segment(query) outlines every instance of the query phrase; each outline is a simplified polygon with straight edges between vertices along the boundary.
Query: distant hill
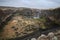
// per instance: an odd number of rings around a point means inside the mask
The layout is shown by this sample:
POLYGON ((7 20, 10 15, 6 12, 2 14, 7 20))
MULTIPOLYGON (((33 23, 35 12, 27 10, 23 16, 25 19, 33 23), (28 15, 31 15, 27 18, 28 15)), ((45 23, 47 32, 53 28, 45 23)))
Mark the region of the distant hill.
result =
POLYGON ((0 16, 1 18, 0 18, 1 20, 5 19, 5 17, 7 17, 8 15, 13 14, 14 10, 16 13, 20 13, 21 15, 29 16, 32 17, 32 16, 35 17, 36 16, 37 19, 37 16, 49 16, 49 17, 51 20, 56 19, 56 20, 60 18, 59 14, 60 15, 60 11, 59 10, 60 10, 60 8, 55 8, 55 9, 47 9, 45 10, 45 9, 31 9, 31 8, 23 8, 22 6, 21 8, 17 8, 17 7, 6 7, 6 6, 4 7, 4 6, 0 6, 0 16), (52 17, 52 16, 54 16, 52 17), (22 11, 21 11, 22 10, 22 11), (54 18, 53 17, 54 17, 54 18), (53 18, 53 19, 52 18, 53 18))

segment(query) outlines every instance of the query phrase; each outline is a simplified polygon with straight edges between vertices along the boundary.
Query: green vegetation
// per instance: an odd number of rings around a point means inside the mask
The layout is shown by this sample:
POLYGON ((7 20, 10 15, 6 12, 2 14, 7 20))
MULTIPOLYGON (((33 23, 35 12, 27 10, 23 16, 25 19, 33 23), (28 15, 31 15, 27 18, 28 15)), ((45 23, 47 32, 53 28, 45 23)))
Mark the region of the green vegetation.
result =
POLYGON ((45 29, 46 29, 46 27, 44 23, 46 23, 46 18, 44 17, 42 17, 40 18, 35 19, 33 20, 37 21, 40 27, 40 28, 45 29))

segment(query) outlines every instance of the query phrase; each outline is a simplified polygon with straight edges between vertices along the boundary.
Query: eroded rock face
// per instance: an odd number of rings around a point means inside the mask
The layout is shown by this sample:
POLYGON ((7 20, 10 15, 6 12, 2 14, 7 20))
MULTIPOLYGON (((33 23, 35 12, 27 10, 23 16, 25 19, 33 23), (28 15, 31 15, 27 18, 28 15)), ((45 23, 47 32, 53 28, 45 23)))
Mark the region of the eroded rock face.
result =
POLYGON ((4 9, 6 10, 0 9, 0 19, 2 20, 8 17, 13 11, 14 10, 8 9, 4 9))
POLYGON ((58 25, 60 23, 59 19, 60 21, 60 15, 59 17, 60 13, 60 8, 56 8, 56 9, 44 10, 42 10, 43 15, 48 18, 52 21, 56 22, 58 25))

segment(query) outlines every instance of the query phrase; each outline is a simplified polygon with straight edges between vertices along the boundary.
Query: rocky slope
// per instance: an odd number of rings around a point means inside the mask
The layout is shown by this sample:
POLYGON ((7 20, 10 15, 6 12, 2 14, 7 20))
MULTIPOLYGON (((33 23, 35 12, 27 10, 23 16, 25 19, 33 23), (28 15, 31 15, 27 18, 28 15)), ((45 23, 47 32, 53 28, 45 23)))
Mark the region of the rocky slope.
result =
POLYGON ((60 8, 53 9, 41 10, 37 9, 23 8, 18 8, 4 7, 0 7, 0 29, 4 31, 1 31, 0 34, 0 38, 10 38, 21 37, 31 33, 35 31, 41 29, 39 28, 44 29, 46 29, 54 26, 55 25, 60 25, 60 15, 59 17, 60 12, 60 8), (3 25, 4 25, 4 26, 3 27, 3 25))

